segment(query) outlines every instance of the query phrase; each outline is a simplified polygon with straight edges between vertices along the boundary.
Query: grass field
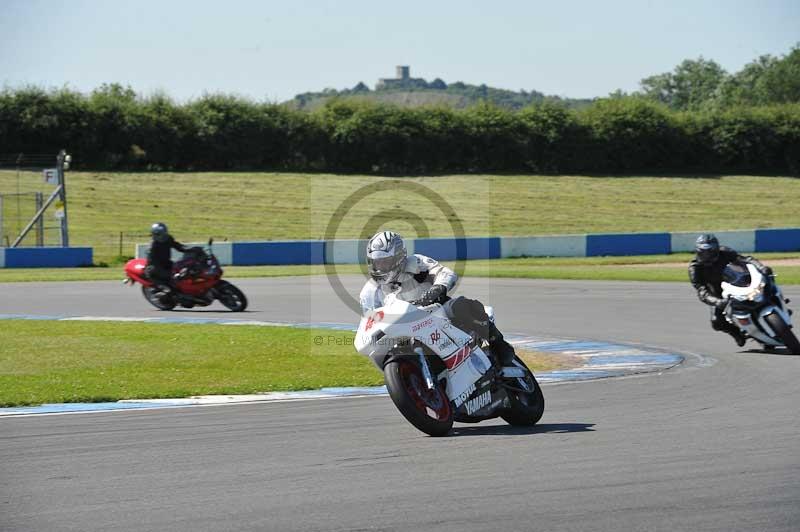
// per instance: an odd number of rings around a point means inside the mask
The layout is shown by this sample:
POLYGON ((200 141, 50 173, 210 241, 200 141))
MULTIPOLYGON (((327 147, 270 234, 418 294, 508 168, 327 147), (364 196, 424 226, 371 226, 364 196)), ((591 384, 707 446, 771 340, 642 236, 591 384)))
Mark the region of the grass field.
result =
MULTIPOLYGON (((596 280, 649 281, 664 281, 687 282, 686 265, 691 257, 689 253, 668 255, 629 257, 559 258, 526 258, 467 261, 464 275, 469 277, 596 280)), ((0 269, 0 282, 119 280, 124 278, 121 266, 104 268, 26 269, 0 269)), ((265 277, 304 275, 324 275, 326 269, 322 266, 227 266, 224 275, 230 278, 265 277)), ((800 284, 800 265, 774 264, 779 284, 800 284)), ((758 257, 768 264, 772 261, 792 261, 800 259, 800 253, 764 253, 758 257)), ((357 273, 361 271, 358 265, 336 266, 337 273, 357 273)))
MULTIPOLYGON (((0 407, 57 402, 95 402, 125 399, 177 397, 205 394, 243 394, 269 391, 313 389, 330 386, 362 386, 383 384, 383 376, 368 359, 356 353, 352 345, 353 334, 349 332, 275 327, 125 323, 36 321, 8 320, 0 323, 0 407)), ((551 356, 528 353, 525 357, 535 372, 552 369, 564 363, 551 356)))
MULTIPOLYGON (((468 235, 523 235, 644 231, 685 231, 800 226, 800 180, 786 177, 725 176, 721 177, 616 177, 460 175, 402 178, 403 183, 422 186, 442 196, 454 211, 444 215, 437 204, 406 190, 388 190, 359 202, 345 201, 352 192, 379 181, 380 177, 275 173, 118 173, 72 172, 67 174, 71 244, 94 246, 96 261, 110 261, 118 254, 122 232, 122 255, 132 254, 133 242, 147 240, 146 232, 153 221, 165 221, 180 241, 202 241, 211 236, 218 240, 322 238, 333 215, 342 204, 353 208, 343 216, 337 238, 359 237, 368 228, 384 222, 408 234, 417 234, 422 226, 432 236, 453 236, 450 222, 457 216, 468 235)), ((0 193, 45 189, 40 174, 0 171, 0 193)), ((6 236, 15 229, 16 204, 9 201, 4 209, 6 236)))

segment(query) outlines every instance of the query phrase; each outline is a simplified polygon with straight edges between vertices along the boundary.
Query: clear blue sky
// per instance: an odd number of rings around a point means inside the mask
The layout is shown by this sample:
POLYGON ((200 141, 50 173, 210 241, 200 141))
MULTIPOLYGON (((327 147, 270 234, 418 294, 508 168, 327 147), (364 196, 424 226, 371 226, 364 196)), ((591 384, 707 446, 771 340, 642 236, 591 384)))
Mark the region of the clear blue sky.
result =
POLYGON ((372 87, 379 77, 393 77, 395 65, 410 64, 412 76, 487 85, 515 90, 524 89, 572 97, 603 96, 616 89, 635 90, 643 77, 670 70, 683 59, 703 56, 717 61, 730 72, 762 54, 783 54, 800 41, 800 0, 725 1, 689 0, 526 1, 408 0, 393 2, 368 1, 144 0, 88 1, 2 0, 0 4, 0 83, 13 88, 29 83, 47 87, 64 86, 87 92, 105 82, 121 82, 146 95, 159 89, 181 101, 210 92, 234 93, 260 100, 282 101, 304 91, 351 87, 361 80, 372 87))

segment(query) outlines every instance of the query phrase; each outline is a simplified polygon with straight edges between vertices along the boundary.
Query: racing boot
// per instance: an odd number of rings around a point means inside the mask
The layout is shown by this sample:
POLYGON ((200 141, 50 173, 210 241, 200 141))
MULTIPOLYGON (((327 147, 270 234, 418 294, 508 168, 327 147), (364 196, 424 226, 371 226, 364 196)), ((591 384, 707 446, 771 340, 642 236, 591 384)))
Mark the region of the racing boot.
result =
POLYGON ((712 319, 712 328, 716 330, 724 332, 730 335, 739 347, 744 347, 747 337, 747 335, 741 331, 738 327, 727 321, 726 321, 720 315, 720 319, 712 319))
POLYGON ((489 334, 487 338, 490 347, 498 362, 501 367, 513 365, 515 354, 514 348, 506 341, 501 333, 493 322, 489 320, 488 324, 489 334))
POLYGON ((154 296, 163 301, 167 298, 172 295, 174 291, 173 288, 166 284, 160 283, 156 284, 156 290, 157 290, 154 294, 154 296))
POLYGON ((736 343, 740 347, 742 347, 746 344, 747 336, 739 330, 736 330, 731 330, 725 331, 732 336, 736 343))

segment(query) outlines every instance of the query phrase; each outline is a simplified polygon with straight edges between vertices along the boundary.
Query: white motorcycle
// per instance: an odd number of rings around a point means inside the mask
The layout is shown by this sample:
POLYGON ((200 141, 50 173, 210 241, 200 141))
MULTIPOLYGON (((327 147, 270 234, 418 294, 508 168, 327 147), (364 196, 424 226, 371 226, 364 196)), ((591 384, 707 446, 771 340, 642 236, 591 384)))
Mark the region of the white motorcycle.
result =
POLYGON ((368 356, 383 373, 388 392, 396 407, 413 426, 432 436, 444 436, 449 432, 454 421, 472 423, 500 416, 511 425, 532 426, 539 422, 544 410, 544 398, 540 387, 533 374, 519 357, 515 357, 512 366, 499 368, 487 344, 456 327, 447 316, 441 304, 419 307, 389 294, 384 305, 361 318, 354 345, 360 354, 368 356))
POLYGON ((725 311, 726 319, 750 337, 761 343, 769 350, 779 346, 784 346, 793 354, 800 355, 800 343, 792 330, 791 312, 786 305, 789 301, 784 296, 772 277, 763 274, 753 264, 737 263, 728 264, 723 272, 722 296, 728 299, 729 303, 725 311))

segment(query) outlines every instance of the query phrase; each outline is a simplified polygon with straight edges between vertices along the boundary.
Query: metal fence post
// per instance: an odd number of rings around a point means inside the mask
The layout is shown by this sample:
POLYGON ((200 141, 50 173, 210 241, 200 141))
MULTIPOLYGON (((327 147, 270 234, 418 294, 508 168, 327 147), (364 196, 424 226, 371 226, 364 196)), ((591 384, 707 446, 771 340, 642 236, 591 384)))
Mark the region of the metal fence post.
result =
POLYGON ((64 167, 66 155, 65 150, 61 150, 57 157, 57 161, 56 170, 60 187, 59 196, 63 211, 63 215, 60 220, 61 247, 69 247, 67 207, 64 167))
MULTIPOLYGON (((36 246, 40 247, 44 247, 44 216, 40 216, 37 221, 36 232, 36 246)), ((40 192, 35 192, 35 204, 36 212, 40 211, 43 205, 43 194, 40 192)))

